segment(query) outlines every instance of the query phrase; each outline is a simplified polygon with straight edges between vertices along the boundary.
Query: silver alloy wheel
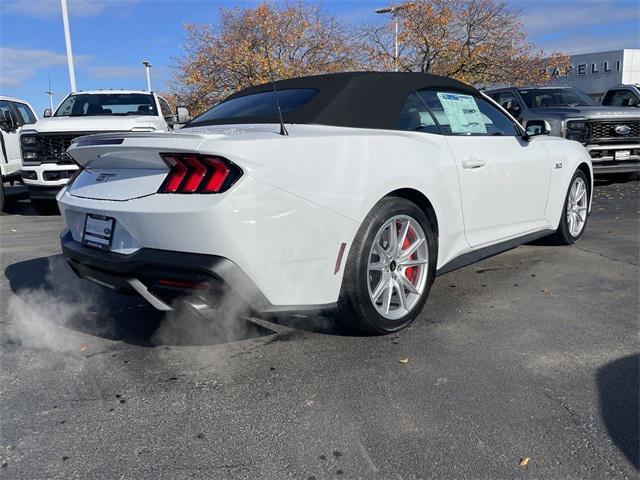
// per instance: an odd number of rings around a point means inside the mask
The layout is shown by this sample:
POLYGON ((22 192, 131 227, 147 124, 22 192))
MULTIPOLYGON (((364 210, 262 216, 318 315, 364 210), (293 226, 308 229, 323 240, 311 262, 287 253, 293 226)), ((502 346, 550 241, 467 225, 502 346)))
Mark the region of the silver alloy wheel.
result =
POLYGON ((566 216, 568 229, 571 236, 575 238, 580 235, 586 222, 587 214, 587 188, 585 182, 581 177, 576 177, 571 187, 567 199, 566 216))
POLYGON ((375 237, 369 256, 367 277, 370 300, 380 315, 391 320, 399 320, 408 314, 420 299, 425 289, 428 271, 428 244, 426 236, 419 223, 411 217, 406 215, 398 215, 390 219, 380 228, 375 237))

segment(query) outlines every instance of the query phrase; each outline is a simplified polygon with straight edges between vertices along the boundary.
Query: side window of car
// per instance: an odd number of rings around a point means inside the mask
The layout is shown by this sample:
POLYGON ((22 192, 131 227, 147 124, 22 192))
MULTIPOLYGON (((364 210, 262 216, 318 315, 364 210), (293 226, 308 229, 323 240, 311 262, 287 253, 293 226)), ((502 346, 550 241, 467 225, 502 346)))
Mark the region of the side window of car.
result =
POLYGON ((4 100, 0 100, 0 118, 3 120, 7 111, 14 119, 15 122, 16 120, 15 115, 11 107, 10 102, 4 100))
POLYGON ((493 96, 492 97, 500 106, 509 112, 512 116, 517 117, 521 113, 521 109, 519 104, 514 94, 510 92, 503 92, 498 94, 497 98, 493 96))
POLYGON ((162 114, 164 117, 173 116, 173 114, 167 102, 163 99, 159 97, 158 98, 160 105, 160 107, 162 114))
POLYGON ((408 131, 416 131, 428 133, 441 133, 439 128, 433 118, 426 105, 417 93, 412 93, 407 98, 398 119, 396 123, 396 129, 408 131))
POLYGON ((14 105, 19 114, 19 120, 21 125, 28 124, 32 124, 37 122, 35 116, 31 110, 27 105, 22 103, 14 102, 14 105))
POLYGON ((455 92, 448 92, 429 90, 423 90, 418 93, 438 123, 443 134, 448 135, 465 135, 488 136, 495 135, 516 136, 520 133, 513 121, 501 111, 482 97, 455 92))

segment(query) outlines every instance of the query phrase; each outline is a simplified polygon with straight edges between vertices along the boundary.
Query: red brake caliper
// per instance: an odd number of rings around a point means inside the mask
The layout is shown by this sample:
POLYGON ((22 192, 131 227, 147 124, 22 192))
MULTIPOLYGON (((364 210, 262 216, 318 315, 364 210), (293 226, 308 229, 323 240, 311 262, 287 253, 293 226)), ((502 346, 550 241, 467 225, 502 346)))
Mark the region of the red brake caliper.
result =
MULTIPOLYGON (((405 275, 410 282, 415 285, 417 274, 417 267, 407 267, 405 270, 405 275)), ((410 228, 404 241, 402 247, 403 250, 409 247, 410 243, 408 238, 413 237, 413 230, 410 228)), ((411 255, 410 259, 417 259, 417 253, 415 252, 411 255)))

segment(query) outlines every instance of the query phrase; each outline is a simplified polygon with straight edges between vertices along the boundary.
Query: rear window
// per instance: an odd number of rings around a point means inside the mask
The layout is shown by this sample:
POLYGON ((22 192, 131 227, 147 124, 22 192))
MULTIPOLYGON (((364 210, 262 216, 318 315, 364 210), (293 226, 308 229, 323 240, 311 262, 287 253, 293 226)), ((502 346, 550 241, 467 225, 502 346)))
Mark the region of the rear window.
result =
MULTIPOLYGON (((246 95, 227 100, 220 103, 193 120, 192 124, 203 122, 216 121, 254 117, 264 117, 277 116, 278 114, 273 91, 269 91, 246 95)), ((310 101, 318 92, 318 89, 284 89, 277 92, 278 101, 281 110, 283 114, 291 113, 297 111, 310 101)))

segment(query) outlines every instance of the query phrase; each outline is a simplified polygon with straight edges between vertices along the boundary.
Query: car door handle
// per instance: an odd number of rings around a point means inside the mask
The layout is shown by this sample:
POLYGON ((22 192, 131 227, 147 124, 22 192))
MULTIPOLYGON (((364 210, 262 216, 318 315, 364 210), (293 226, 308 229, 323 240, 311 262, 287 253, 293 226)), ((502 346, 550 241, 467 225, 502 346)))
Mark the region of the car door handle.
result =
POLYGON ((469 158, 471 159, 462 162, 462 165, 464 169, 475 169, 484 167, 486 165, 486 161, 475 158, 469 158))

